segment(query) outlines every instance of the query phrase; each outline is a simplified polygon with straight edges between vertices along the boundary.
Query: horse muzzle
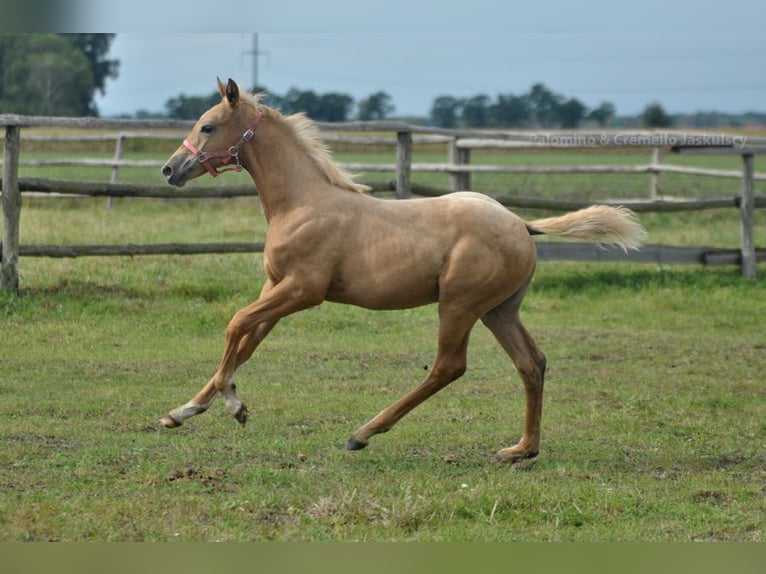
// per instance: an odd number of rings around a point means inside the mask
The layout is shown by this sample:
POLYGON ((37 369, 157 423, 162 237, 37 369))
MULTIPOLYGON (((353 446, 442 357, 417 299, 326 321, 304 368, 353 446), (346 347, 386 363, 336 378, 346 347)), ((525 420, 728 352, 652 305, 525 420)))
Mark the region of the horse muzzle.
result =
POLYGON ((180 188, 184 186, 188 180, 192 179, 200 174, 193 173, 197 164, 193 157, 187 156, 174 156, 160 169, 168 184, 173 185, 180 188))

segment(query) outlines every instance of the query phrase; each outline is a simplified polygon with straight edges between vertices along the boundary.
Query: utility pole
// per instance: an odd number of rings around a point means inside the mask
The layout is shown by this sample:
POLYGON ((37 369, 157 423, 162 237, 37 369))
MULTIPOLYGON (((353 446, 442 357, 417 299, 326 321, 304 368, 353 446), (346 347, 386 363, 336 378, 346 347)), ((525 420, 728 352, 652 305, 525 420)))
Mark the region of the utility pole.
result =
POLYGON ((253 75, 252 84, 252 88, 257 88, 259 85, 259 71, 258 66, 259 62, 259 58, 262 54, 268 57, 268 52, 260 52, 258 45, 258 33, 254 33, 252 36, 252 49, 241 52, 243 56, 248 55, 252 56, 253 75))
POLYGON ((258 34, 254 32, 253 37, 253 47, 252 51, 253 69, 253 88, 259 85, 258 80, 258 59, 259 55, 258 46, 258 34))

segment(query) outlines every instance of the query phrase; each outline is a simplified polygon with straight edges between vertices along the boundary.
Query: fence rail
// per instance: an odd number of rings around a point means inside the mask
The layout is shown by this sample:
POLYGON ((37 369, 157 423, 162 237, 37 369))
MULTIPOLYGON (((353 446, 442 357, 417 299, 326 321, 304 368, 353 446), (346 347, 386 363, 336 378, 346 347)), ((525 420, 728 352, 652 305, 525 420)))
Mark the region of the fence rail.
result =
MULTIPOLYGON (((493 135, 493 139, 467 138, 433 134, 412 135, 412 145, 449 143, 457 151, 448 163, 411 163, 410 172, 446 173, 461 176, 452 180, 451 190, 455 191, 470 188, 468 176, 473 173, 544 174, 654 174, 669 173, 738 179, 742 177, 742 171, 689 167, 661 163, 661 147, 651 147, 651 162, 646 164, 574 165, 548 165, 544 166, 524 165, 479 165, 470 163, 470 150, 477 149, 519 150, 578 148, 582 149, 626 147, 641 148, 640 142, 655 143, 665 141, 732 141, 732 145, 676 147, 672 150, 681 153, 736 153, 740 155, 766 152, 766 138, 749 138, 746 145, 737 136, 713 135, 690 135, 677 132, 639 132, 621 132, 621 137, 612 136, 602 145, 585 144, 596 136, 579 136, 572 132, 510 132, 505 135, 511 139, 498 139, 497 132, 486 132, 493 135), (634 142, 619 146, 614 141, 634 142)), ((71 158, 19 160, 19 166, 31 167, 62 166, 109 167, 117 170, 121 167, 162 167, 163 160, 123 160, 124 141, 131 139, 145 139, 171 141, 182 141, 184 133, 169 133, 122 131, 116 134, 106 134, 67 136, 26 136, 24 141, 49 143, 104 142, 115 142, 115 155, 112 159, 71 158)), ((323 133, 323 139, 328 142, 363 145, 397 147, 397 137, 340 135, 331 131, 323 133)), ((394 163, 338 163, 341 167, 354 171, 379 172, 396 172, 400 162, 394 163)), ((340 129, 346 124, 321 124, 326 129, 340 129)), ((653 196, 657 195, 660 179, 653 179, 653 196)), ((766 173, 755 173, 755 181, 766 181, 766 173)), ((36 120, 33 125, 40 126, 39 118, 30 118, 36 120)), ((0 115, 0 126, 4 118, 13 117, 0 115)), ((389 123, 369 122, 374 126, 389 123)), ((413 129, 436 129, 407 126, 413 129)), ((177 125, 191 125, 188 121, 177 125)))
MULTIPOLYGON (((469 189, 471 173, 583 174, 605 174, 614 173, 651 174, 652 192, 649 200, 618 202, 638 212, 665 211, 669 212, 725 208, 739 208, 741 247, 736 251, 708 247, 686 248, 652 245, 627 255, 617 250, 576 243, 538 242, 539 258, 597 261, 631 261, 668 263, 739 264, 745 277, 755 277, 756 262, 766 260, 766 251, 756 249, 753 234, 753 210, 766 207, 766 197, 754 197, 754 182, 766 180, 766 174, 754 172, 754 154, 766 152, 766 137, 744 139, 738 135, 690 133, 676 131, 538 132, 487 130, 458 130, 407 125, 399 122, 350 122, 341 124, 318 123, 326 141, 396 147, 396 163, 344 163, 343 168, 359 171, 394 172, 392 181, 373 183, 374 191, 394 191, 400 199, 414 194, 429 196, 450 192, 412 182, 412 172, 436 172, 450 174, 450 190, 469 189), (603 149, 646 149, 651 152, 650 163, 639 165, 501 166, 470 164, 471 149, 491 149, 503 150, 584 148, 603 149), (660 199, 656 193, 661 173, 680 173, 707 177, 736 178, 742 180, 742 194, 735 197, 673 201, 660 199), (661 153, 665 150, 681 153, 737 154, 742 157, 742 171, 684 167, 660 163, 661 153), (417 144, 447 144, 449 161, 445 163, 412 163, 413 146, 417 144), (394 136, 352 135, 348 132, 394 132, 394 136)), ((194 122, 171 120, 118 120, 87 118, 54 118, 0 114, 0 126, 5 127, 2 183, 3 233, 1 249, 0 289, 18 291, 18 256, 60 257, 251 252, 263 251, 263 243, 121 245, 77 246, 19 245, 19 228, 22 192, 113 197, 183 198, 216 198, 258 195, 253 186, 201 187, 171 190, 164 186, 137 186, 117 182, 120 167, 159 167, 161 160, 123 160, 124 141, 130 137, 181 141, 183 133, 159 133, 155 130, 188 130, 194 122), (92 134, 78 136, 26 137, 29 141, 115 141, 115 154, 113 159, 20 160, 20 129, 30 127, 57 127, 124 130, 116 135, 92 134), (30 166, 59 165, 105 166, 113 168, 112 184, 17 177, 19 165, 30 166)), ((564 210, 572 210, 588 205, 578 202, 534 198, 496 197, 507 207, 564 210)))
MULTIPOLYGON (((739 264, 741 260, 739 250, 708 247, 676 247, 661 245, 644 245, 638 253, 627 253, 615 248, 605 248, 589 243, 567 242, 538 242, 536 243, 538 260, 564 260, 575 261, 652 263, 660 265, 672 264, 731 265, 739 264)), ((260 253, 265 250, 265 242, 223 242, 215 243, 181 244, 177 243, 159 244, 85 245, 20 245, 19 256, 32 256, 54 258, 74 258, 96 256, 196 255, 201 254, 260 253)), ((756 250, 757 261, 766 261, 766 249, 756 250)))

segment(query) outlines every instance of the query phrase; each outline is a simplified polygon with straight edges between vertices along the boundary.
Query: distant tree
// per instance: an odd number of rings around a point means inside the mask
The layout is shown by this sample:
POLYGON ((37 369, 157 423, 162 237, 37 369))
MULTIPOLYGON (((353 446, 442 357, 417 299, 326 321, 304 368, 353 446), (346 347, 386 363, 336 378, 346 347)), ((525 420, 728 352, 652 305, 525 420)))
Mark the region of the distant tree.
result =
POLYGON ((104 59, 113 38, 114 34, 4 34, 0 35, 0 112, 8 112, 39 115, 69 115, 73 116, 98 115, 94 99, 96 89, 103 91, 108 78, 117 76, 118 61, 104 59))
POLYGON ((385 119, 389 115, 395 110, 391 96, 384 91, 378 91, 363 99, 358 104, 358 109, 357 116, 359 120, 365 121, 385 119))
POLYGON ((660 103, 655 102, 646 106, 641 115, 642 124, 646 127, 668 127, 673 124, 671 116, 667 114, 660 103))
POLYGON ((117 76, 118 64, 117 60, 106 60, 105 56, 113 39, 114 34, 1 34, 0 42, 0 110, 20 113, 50 115, 97 115, 97 109, 93 100, 97 89, 103 93, 108 78, 117 76))
POLYGON ((159 112, 155 112, 149 111, 145 109, 140 109, 135 112, 134 117, 137 119, 155 119, 167 117, 166 114, 159 112))
POLYGON ((477 128, 484 127, 490 124, 490 115, 489 111, 490 99, 487 95, 481 94, 462 100, 461 105, 461 118, 464 125, 477 128))
POLYGON ((439 96, 433 101, 430 113, 431 122, 438 127, 451 128, 456 127, 461 105, 459 100, 451 96, 439 96))
POLYGON ((540 82, 532 86, 527 96, 533 116, 538 127, 549 127, 553 125, 557 119, 558 109, 563 104, 563 97, 551 91, 540 82))
POLYGON ((588 115, 588 118, 597 122, 599 126, 604 127, 615 117, 616 113, 615 107, 612 103, 604 101, 598 107, 593 109, 588 115))
MULTIPOLYGON (((80 33, 76 34, 61 34, 86 56, 92 72, 94 88, 102 94, 106 91, 106 79, 118 78, 120 61, 106 58, 116 34, 94 33, 80 33)), ((91 110, 96 113, 95 107, 91 110)))
POLYGON ((731 125, 731 120, 724 120, 721 114, 714 112, 705 112, 702 111, 684 116, 678 119, 680 124, 692 126, 696 128, 706 128, 717 127, 721 125, 731 125))
POLYGON ((521 127, 527 124, 530 118, 530 104, 527 96, 518 96, 512 94, 498 95, 495 102, 490 109, 491 124, 504 127, 521 127))
POLYGON ((587 111, 587 107, 581 102, 575 98, 572 98, 556 107, 556 115, 558 118, 562 128, 575 128, 579 126, 587 111))
POLYGON ((319 99, 319 110, 311 117, 317 121, 336 122, 340 122, 347 121, 350 113, 353 108, 354 100, 350 95, 341 93, 330 92, 321 95, 319 99))
POLYGON ((282 98, 282 111, 287 114, 302 112, 311 117, 316 117, 320 106, 320 96, 311 90, 301 90, 292 86, 282 98))
POLYGON ((220 92, 216 91, 207 96, 189 96, 182 94, 176 97, 168 99, 165 104, 165 108, 167 117, 175 119, 197 119, 207 110, 221 101, 221 97, 220 92))
POLYGON ((281 99, 282 112, 289 114, 303 112, 311 118, 318 121, 338 122, 347 120, 353 107, 354 100, 350 95, 333 92, 318 94, 312 90, 301 90, 297 88, 291 88, 281 99))

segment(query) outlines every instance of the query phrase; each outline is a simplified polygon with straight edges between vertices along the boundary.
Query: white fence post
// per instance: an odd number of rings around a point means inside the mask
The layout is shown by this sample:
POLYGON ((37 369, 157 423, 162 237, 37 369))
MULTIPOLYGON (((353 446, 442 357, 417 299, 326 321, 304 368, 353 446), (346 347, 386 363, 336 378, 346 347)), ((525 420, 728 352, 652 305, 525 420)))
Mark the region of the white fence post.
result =
MULTIPOLYGON (((124 148, 124 143, 126 137, 124 133, 119 133, 116 140, 114 160, 115 164, 113 167, 110 183, 116 183, 118 182, 120 167, 117 163, 122 159, 124 148)), ((109 196, 108 201, 108 208, 113 208, 115 198, 109 196)))

